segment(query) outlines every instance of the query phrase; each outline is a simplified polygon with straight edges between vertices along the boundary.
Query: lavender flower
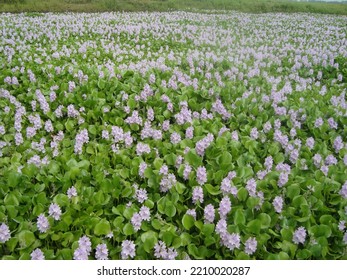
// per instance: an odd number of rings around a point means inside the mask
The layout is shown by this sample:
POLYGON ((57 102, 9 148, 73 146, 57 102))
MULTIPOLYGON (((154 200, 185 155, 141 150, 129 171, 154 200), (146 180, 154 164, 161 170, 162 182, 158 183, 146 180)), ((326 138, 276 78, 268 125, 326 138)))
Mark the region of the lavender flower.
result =
POLYGON ((40 214, 38 217, 37 222, 37 226, 40 232, 43 233, 47 232, 47 231, 49 228, 50 227, 48 219, 46 218, 44 214, 40 214))
POLYGON ((148 197, 146 189, 140 188, 135 191, 135 196, 136 200, 140 203, 142 203, 148 199, 148 197))
POLYGON ((56 220, 60 220, 60 217, 62 213, 60 208, 58 204, 54 203, 52 203, 49 208, 49 215, 55 219, 56 220))
POLYGON ((347 197, 347 180, 342 187, 339 193, 342 197, 346 199, 347 197))
POLYGON ((216 225, 215 230, 217 234, 222 235, 226 233, 227 233, 227 225, 226 220, 222 218, 222 219, 219 220, 216 225))
POLYGON ((256 238, 252 237, 251 237, 249 238, 248 238, 245 244, 245 253, 249 255, 252 255, 256 250, 257 246, 257 242, 256 238))
POLYGON ((203 203, 204 198, 203 197, 203 191, 202 187, 198 187, 200 186, 193 188, 192 200, 195 205, 198 201, 201 203, 203 203))
POLYGON ((204 166, 201 166, 197 168, 197 181, 199 185, 202 185, 206 183, 207 182, 207 178, 206 169, 204 166))
POLYGON ((183 172, 183 176, 184 180, 188 180, 189 178, 189 176, 192 170, 191 166, 189 164, 185 164, 185 167, 183 172))
POLYGON ((227 214, 231 211, 231 202, 229 197, 228 196, 224 196, 220 202, 219 207, 219 212, 220 216, 222 219, 226 219, 227 214))
POLYGON ((127 259, 128 257, 133 258, 135 257, 135 245, 133 241, 125 240, 122 243, 122 248, 121 255, 122 259, 127 259))
POLYGON ((38 248, 33 251, 32 252, 30 255, 31 256, 31 260, 45 260, 45 257, 42 251, 38 248))
POLYGON ((138 213, 134 213, 131 219, 131 223, 133 226, 135 231, 138 231, 141 227, 142 222, 142 218, 140 214, 138 213))
POLYGON ((108 258, 108 250, 106 244, 99 244, 98 246, 97 244, 95 256, 97 260, 107 260, 108 258))
POLYGON ((194 209, 188 209, 186 212, 186 214, 191 216, 195 219, 193 220, 196 220, 196 210, 194 209))
POLYGON ((143 205, 140 209, 139 214, 140 215, 142 220, 149 221, 150 219, 150 209, 148 207, 144 206, 143 205))
POLYGON ((277 213, 281 213, 282 212, 283 204, 283 198, 279 196, 276 196, 272 203, 275 209, 275 210, 277 213))
POLYGON ((76 197, 77 195, 77 191, 75 187, 74 186, 70 187, 67 191, 67 195, 70 200, 72 197, 76 197))
POLYGON ((346 222, 343 220, 339 222, 338 229, 343 232, 346 227, 346 222))
POLYGON ((212 204, 207 204, 209 205, 205 206, 204 211, 204 215, 205 223, 213 223, 215 218, 215 210, 212 204))
POLYGON ((139 176, 142 178, 144 178, 144 173, 147 167, 147 164, 145 162, 141 162, 139 166, 139 176))
POLYGON ((78 247, 74 252, 74 254, 73 259, 76 260, 88 260, 88 252, 84 249, 80 247, 78 247))
POLYGON ((159 242, 156 245, 155 243, 154 250, 154 256, 158 259, 163 258, 161 259, 166 259, 167 257, 167 250, 165 242, 161 241, 157 241, 159 242))
POLYGON ((306 237, 306 231, 304 227, 299 227, 294 233, 293 237, 293 241, 295 244, 299 244, 300 243, 304 244, 306 237))
POLYGON ((179 133, 175 132, 174 131, 171 135, 170 139, 171 143, 175 145, 176 144, 177 144, 181 141, 181 137, 179 133))
POLYGON ((3 223, 2 223, 0 227, 0 242, 3 243, 9 240, 11 236, 10 235, 10 231, 7 225, 3 223))
POLYGON ((256 183, 255 178, 254 180, 253 178, 248 180, 246 185, 246 189, 251 197, 255 197, 256 195, 256 183))
POLYGON ((92 250, 91 246, 91 242, 89 238, 88 237, 84 235, 85 236, 83 236, 78 240, 79 248, 83 249, 88 255, 89 255, 89 254, 92 250))

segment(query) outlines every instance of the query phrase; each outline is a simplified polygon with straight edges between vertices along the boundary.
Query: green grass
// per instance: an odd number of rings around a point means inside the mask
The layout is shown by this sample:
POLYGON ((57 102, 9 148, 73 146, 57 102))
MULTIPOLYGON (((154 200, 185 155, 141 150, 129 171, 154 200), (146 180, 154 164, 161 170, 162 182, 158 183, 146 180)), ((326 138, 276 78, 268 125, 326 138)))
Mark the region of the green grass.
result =
POLYGON ((307 2, 294 2, 283 0, 191 0, 0 0, 0 12, 68 12, 93 12, 116 11, 157 11, 180 10, 196 9, 201 10, 234 10, 242 12, 260 13, 275 12, 304 12, 334 14, 347 15, 347 4, 307 2))

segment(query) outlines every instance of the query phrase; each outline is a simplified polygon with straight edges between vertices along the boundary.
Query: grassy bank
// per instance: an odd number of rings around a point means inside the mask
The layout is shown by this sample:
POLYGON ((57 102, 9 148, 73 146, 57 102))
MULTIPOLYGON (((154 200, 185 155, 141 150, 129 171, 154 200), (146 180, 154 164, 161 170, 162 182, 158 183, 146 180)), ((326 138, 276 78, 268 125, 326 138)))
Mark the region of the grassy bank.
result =
POLYGON ((0 0, 0 12, 65 12, 69 11, 74 12, 93 12, 116 11, 161 11, 174 10, 201 9, 234 10, 244 12, 260 13, 273 12, 307 12, 333 14, 347 15, 347 4, 325 3, 293 2, 288 1, 260 0, 187 0, 183 1, 179 0, 0 0))

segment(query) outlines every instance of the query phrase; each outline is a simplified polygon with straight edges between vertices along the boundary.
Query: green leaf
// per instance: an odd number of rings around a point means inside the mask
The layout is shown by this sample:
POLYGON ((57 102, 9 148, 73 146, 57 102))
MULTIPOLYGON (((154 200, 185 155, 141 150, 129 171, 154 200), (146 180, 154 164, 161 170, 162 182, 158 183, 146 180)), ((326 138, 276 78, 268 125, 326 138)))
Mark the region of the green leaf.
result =
POLYGON ((255 220, 250 221, 247 225, 247 229, 250 233, 259 234, 261 229, 261 221, 257 219, 255 220))
POLYGON ((195 222, 194 218, 190 215, 185 214, 182 219, 182 223, 184 227, 186 230, 190 230, 191 226, 192 228, 195 222))
POLYGON ((106 235, 110 233, 111 231, 110 223, 107 220, 103 219, 94 227, 94 234, 98 236, 102 235, 106 235))
POLYGON ((218 162, 221 166, 225 166, 226 167, 231 165, 232 163, 232 155, 228 152, 223 152, 221 156, 218 158, 218 162))
POLYGON ((28 230, 23 230, 18 234, 18 238, 20 245, 22 248, 26 248, 33 244, 36 239, 35 238, 34 233, 28 230))
POLYGON ((316 225, 310 228, 311 232, 312 231, 316 238, 320 237, 324 237, 329 238, 331 236, 332 232, 331 227, 327 225, 323 224, 319 225, 316 225))
POLYGON ((205 189, 206 189, 208 193, 215 196, 215 195, 219 195, 221 192, 219 187, 218 186, 214 187, 210 184, 206 184, 202 187, 205 189))
POLYGON ((243 187, 241 187, 238 191, 237 196, 240 201, 246 201, 248 195, 248 191, 243 187))
POLYGON ((211 236, 213 234, 215 227, 215 225, 213 224, 203 224, 202 229, 203 230, 201 230, 204 235, 207 236, 211 236))
POLYGON ((123 229, 123 233, 127 236, 131 235, 135 233, 133 226, 129 223, 128 223, 124 225, 123 229))
POLYGON ((14 206, 18 206, 19 205, 19 201, 17 197, 14 193, 10 193, 6 195, 4 200, 4 204, 7 206, 8 205, 14 206))
POLYGON ((143 243, 144 248, 147 253, 150 253, 153 249, 158 240, 157 237, 157 233, 153 231, 149 230, 141 235, 141 240, 143 243))
POLYGON ((237 209, 235 213, 234 219, 234 223, 237 225, 244 225, 246 223, 246 219, 244 213, 245 212, 241 209, 237 209))
POLYGON ((202 159, 197 155, 195 151, 191 150, 185 155, 185 160, 191 165, 196 168, 202 165, 202 159))
POLYGON ((266 229, 270 227, 271 222, 271 218, 268 214, 264 213, 260 213, 262 214, 259 214, 258 218, 261 222, 261 229, 266 229))
POLYGON ((165 215, 167 215, 169 217, 174 217, 176 213, 176 207, 173 205, 171 201, 168 201, 165 205, 164 211, 165 215))

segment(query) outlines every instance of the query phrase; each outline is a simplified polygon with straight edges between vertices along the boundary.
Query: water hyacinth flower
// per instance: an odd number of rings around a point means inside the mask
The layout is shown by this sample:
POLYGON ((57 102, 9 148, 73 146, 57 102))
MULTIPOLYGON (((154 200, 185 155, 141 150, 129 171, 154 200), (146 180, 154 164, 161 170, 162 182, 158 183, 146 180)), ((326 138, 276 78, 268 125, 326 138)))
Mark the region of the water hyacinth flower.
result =
POLYGON ((300 227, 296 230, 295 231, 293 237, 293 241, 295 244, 299 244, 300 243, 304 244, 306 237, 307 233, 306 235, 306 229, 304 227, 300 227))
POLYGON ((3 243, 9 240, 11 236, 10 235, 10 231, 8 226, 4 223, 3 222, 0 226, 0 242, 3 243))
POLYGON ((228 196, 224 196, 220 202, 218 211, 219 211, 220 216, 222 219, 226 219, 227 214, 231 211, 231 202, 229 197, 228 196))
POLYGON ((276 196, 272 203, 275 209, 275 210, 277 213, 281 213, 282 212, 283 204, 283 198, 279 196, 276 196))
POLYGON ((80 247, 78 247, 74 252, 73 259, 76 260, 88 260, 88 255, 89 255, 87 251, 80 247))
POLYGON ((188 209, 186 212, 186 214, 191 216, 195 219, 193 220, 196 220, 196 210, 194 209, 188 209))
POLYGON ((48 219, 46 218, 44 214, 40 214, 38 217, 37 222, 37 226, 41 234, 42 233, 46 233, 49 228, 50 227, 48 219))
POLYGON ((215 218, 215 210, 212 204, 209 204, 205 206, 204 211, 204 217, 205 223, 213 223, 215 218))
POLYGON ((131 224, 132 224, 135 231, 137 232, 141 227, 142 222, 142 218, 140 214, 138 213, 134 213, 131 219, 131 224))
POLYGON ((95 258, 98 260, 107 260, 108 258, 108 249, 106 245, 107 244, 102 243, 102 244, 97 245, 96 249, 95 258))
POLYGON ((141 217, 141 219, 146 221, 150 221, 150 209, 146 206, 142 206, 140 209, 139 213, 141 217))
POLYGON ((250 255, 254 254, 257 248, 257 242, 256 238, 252 237, 250 237, 250 239, 249 237, 245 243, 245 253, 249 255, 250 255))
POLYGON ((196 174, 197 178, 196 179, 199 185, 202 185, 206 183, 207 181, 207 177, 206 168, 203 166, 201 166, 197 168, 197 170, 196 174))
POLYGON ((203 203, 204 200, 203 191, 202 187, 198 187, 200 186, 193 188, 192 199, 193 203, 195 204, 199 201, 201 203, 203 203))
POLYGON ((85 251, 89 256, 89 254, 92 250, 91 246, 91 242, 89 238, 90 237, 88 237, 84 235, 85 236, 83 236, 78 240, 79 248, 80 248, 85 251))
POLYGON ((124 240, 122 243, 121 247, 122 247, 121 255, 122 259, 134 258, 136 254, 135 249, 135 245, 133 241, 129 240, 124 240))
POLYGON ((31 260, 45 260, 45 257, 42 251, 38 248, 36 249, 30 254, 31 258, 31 260))
POLYGON ((70 187, 67 191, 67 195, 70 200, 72 197, 76 197, 77 195, 77 191, 75 187, 74 186, 70 187))
POLYGON ((60 208, 58 204, 54 203, 52 203, 49 208, 49 215, 55 219, 56 220, 60 220, 60 217, 62 213, 60 208))

